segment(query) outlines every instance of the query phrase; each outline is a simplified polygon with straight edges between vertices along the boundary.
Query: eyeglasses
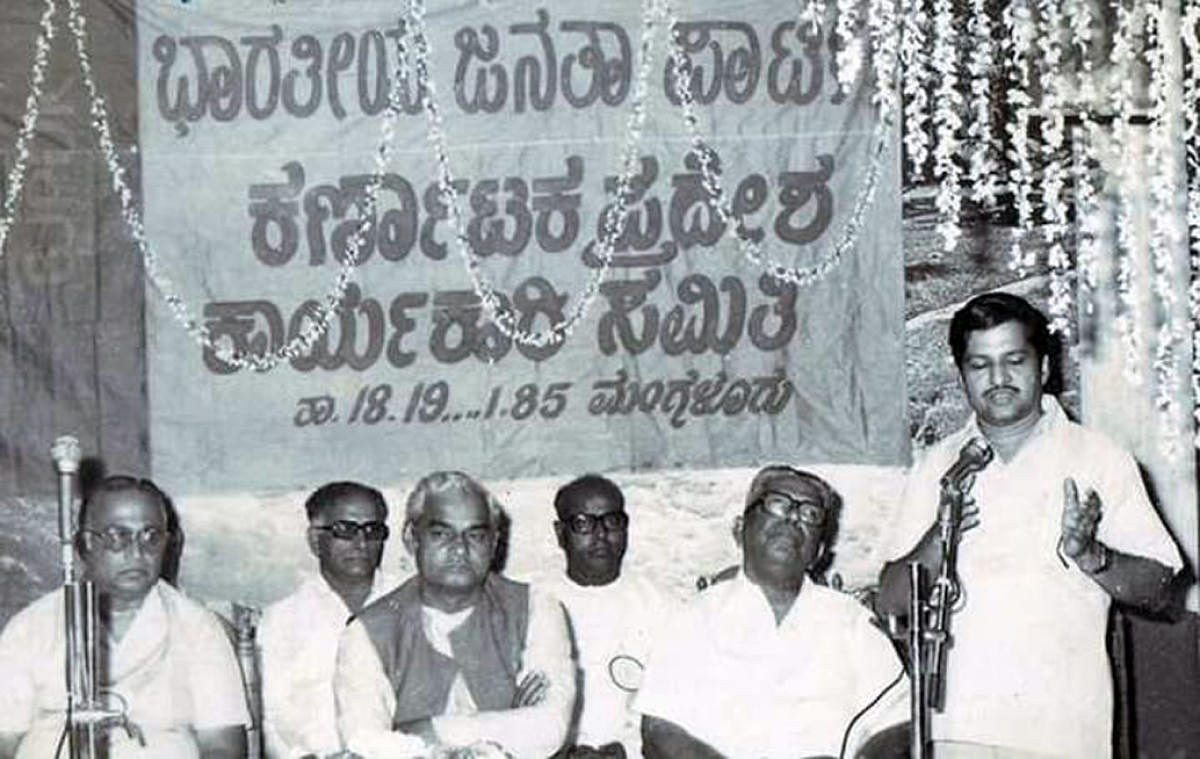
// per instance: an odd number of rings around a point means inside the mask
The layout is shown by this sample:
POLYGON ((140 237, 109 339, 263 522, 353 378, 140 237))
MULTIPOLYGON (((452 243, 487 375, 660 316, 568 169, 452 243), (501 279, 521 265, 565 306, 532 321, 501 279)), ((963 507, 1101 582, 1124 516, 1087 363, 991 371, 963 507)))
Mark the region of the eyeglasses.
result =
POLYGON ((598 525, 602 525, 606 532, 613 532, 624 531, 628 526, 630 517, 623 511, 613 511, 598 515, 583 513, 575 514, 565 520, 566 524, 571 532, 578 535, 585 535, 593 533, 598 525))
POLYGON ((346 520, 339 520, 327 525, 314 525, 312 529, 327 532, 335 539, 350 541, 360 534, 368 541, 385 541, 391 533, 388 527, 383 521, 357 522, 346 520))
POLYGON ((156 527, 146 527, 136 531, 119 527, 109 527, 102 531, 86 529, 81 531, 85 545, 92 551, 96 543, 108 551, 114 553, 121 553, 127 550, 134 541, 142 551, 157 551, 165 545, 169 534, 166 530, 156 527))
POLYGON ((772 516, 791 521, 798 521, 803 524, 814 527, 819 527, 825 522, 826 511, 823 505, 811 500, 799 500, 782 493, 768 492, 753 504, 772 516))

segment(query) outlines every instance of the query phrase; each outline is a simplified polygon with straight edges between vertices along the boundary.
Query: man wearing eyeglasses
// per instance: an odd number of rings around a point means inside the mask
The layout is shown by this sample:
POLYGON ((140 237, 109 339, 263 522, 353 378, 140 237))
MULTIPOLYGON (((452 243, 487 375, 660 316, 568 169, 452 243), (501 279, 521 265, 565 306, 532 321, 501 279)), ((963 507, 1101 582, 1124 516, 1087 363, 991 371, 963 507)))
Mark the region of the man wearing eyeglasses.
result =
POLYGON ((305 501, 308 546, 318 562, 319 574, 305 581, 295 592, 265 609, 258 634, 262 651, 264 734, 268 759, 324 758, 338 755, 342 748, 336 727, 333 679, 338 639, 350 618, 368 603, 396 586, 390 577, 378 572, 388 534, 386 501, 379 491, 357 482, 334 482, 319 487, 305 501))
POLYGON ((566 736, 575 694, 566 621, 560 602, 536 588, 504 578, 494 570, 502 513, 499 503, 480 483, 460 471, 435 472, 419 481, 408 498, 403 539, 417 566, 417 575, 363 610, 344 632, 339 645, 335 678, 339 729, 349 749, 368 759, 397 759, 428 756, 431 751, 447 748, 497 746, 519 758, 543 759, 558 750, 566 736))
POLYGON ((593 757, 636 757, 641 755, 640 718, 630 707, 658 620, 668 604, 667 597, 646 579, 621 572, 628 543, 630 520, 620 488, 609 479, 589 473, 559 488, 554 501, 557 518, 553 525, 566 560, 565 572, 552 588, 568 612, 579 685, 579 702, 568 745, 559 755, 564 759, 583 759, 593 757))
MULTIPOLYGON (((167 497, 150 481, 121 476, 105 478, 94 488, 80 510, 76 546, 85 569, 85 578, 94 584, 99 601, 100 623, 97 650, 99 691, 106 708, 123 711, 126 722, 104 727, 99 738, 108 759, 240 759, 246 755, 245 726, 249 721, 241 679, 232 647, 217 617, 159 578, 168 540, 167 497)), ((38 600, 14 617, 0 636, 0 758, 45 759, 56 756, 62 735, 67 698, 64 673, 65 632, 63 592, 58 590, 38 600)))
POLYGON ((656 642, 634 707, 642 713, 643 756, 653 759, 841 757, 844 743, 853 752, 866 732, 854 718, 882 695, 903 704, 903 669, 885 635, 871 624, 870 614, 852 597, 837 592, 817 582, 830 561, 841 501, 827 483, 815 475, 784 466, 771 466, 760 471, 751 483, 742 514, 735 519, 733 533, 744 554, 739 576, 711 586, 663 630, 656 642))

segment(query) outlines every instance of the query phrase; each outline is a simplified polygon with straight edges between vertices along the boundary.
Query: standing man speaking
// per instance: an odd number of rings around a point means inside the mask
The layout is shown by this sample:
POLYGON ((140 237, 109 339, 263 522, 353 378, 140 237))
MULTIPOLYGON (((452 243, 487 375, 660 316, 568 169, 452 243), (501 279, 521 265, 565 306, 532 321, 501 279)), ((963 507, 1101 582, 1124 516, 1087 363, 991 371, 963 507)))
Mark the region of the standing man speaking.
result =
POLYGON ((962 517, 956 574, 963 591, 949 623, 953 642, 946 655, 944 711, 931 714, 930 734, 936 759, 1102 758, 1111 756, 1112 685, 1105 637, 1109 606, 1113 600, 1145 610, 1161 610, 1169 603, 1171 578, 1182 565, 1181 556, 1151 505, 1133 458, 1108 438, 1069 421, 1055 396, 1045 395, 1051 341, 1045 316, 1018 296, 990 292, 971 299, 951 320, 949 342, 973 416, 964 428, 938 443, 910 473, 898 518, 892 555, 909 552, 883 568, 879 601, 881 612, 904 614, 908 607, 908 561, 920 561, 928 576, 937 576, 939 559, 937 525, 927 529, 939 506, 940 477, 952 467, 965 443, 976 437, 991 446, 995 458, 974 478, 962 517))

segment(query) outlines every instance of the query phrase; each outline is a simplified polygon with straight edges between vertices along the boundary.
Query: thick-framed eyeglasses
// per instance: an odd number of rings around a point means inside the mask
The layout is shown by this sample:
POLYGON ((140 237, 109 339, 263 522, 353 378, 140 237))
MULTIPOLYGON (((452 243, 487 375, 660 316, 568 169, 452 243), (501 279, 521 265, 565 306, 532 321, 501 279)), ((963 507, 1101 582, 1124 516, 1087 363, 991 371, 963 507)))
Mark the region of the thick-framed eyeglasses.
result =
POLYGON ((605 532, 617 532, 626 530, 629 523, 629 516, 624 511, 613 511, 598 515, 583 513, 575 514, 564 520, 569 530, 576 535, 587 535, 596 531, 597 525, 603 526, 605 532))
POLYGON ((313 529, 326 532, 336 539, 349 541, 354 539, 360 533, 366 541, 385 541, 391 533, 388 527, 383 521, 357 522, 346 520, 339 520, 327 525, 314 525, 313 529))
POLYGON ((81 530, 82 538, 89 551, 99 546, 112 553, 121 553, 127 550, 131 544, 135 543, 142 551, 157 551, 165 545, 169 536, 168 532, 162 528, 150 526, 136 531, 119 527, 110 527, 101 531, 88 529, 81 530))
POLYGON ((810 500, 799 500, 782 493, 768 492, 752 504, 760 508, 767 513, 775 517, 801 523, 813 527, 819 527, 824 524, 826 517, 826 510, 821 503, 810 500))

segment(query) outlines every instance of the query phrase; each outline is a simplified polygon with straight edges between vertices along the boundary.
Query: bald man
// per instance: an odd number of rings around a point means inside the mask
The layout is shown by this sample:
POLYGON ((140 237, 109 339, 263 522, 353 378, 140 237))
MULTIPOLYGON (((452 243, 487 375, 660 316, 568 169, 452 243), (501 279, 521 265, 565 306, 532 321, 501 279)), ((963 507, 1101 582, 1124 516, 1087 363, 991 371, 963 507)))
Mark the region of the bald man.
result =
MULTIPOLYGON (((245 725, 250 722, 237 662, 225 632, 215 616, 159 578, 169 537, 166 496, 150 481, 119 476, 106 478, 97 486, 81 508, 76 544, 88 580, 95 584, 100 610, 97 680, 109 707, 122 706, 129 726, 115 725, 102 731, 101 742, 109 759, 240 759, 246 755, 245 725)), ((8 623, 0 638, 0 759, 46 759, 55 755, 66 717, 64 591, 58 589, 31 604, 8 623)))

